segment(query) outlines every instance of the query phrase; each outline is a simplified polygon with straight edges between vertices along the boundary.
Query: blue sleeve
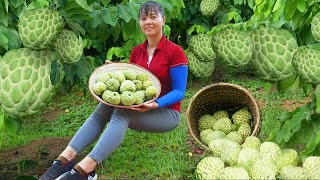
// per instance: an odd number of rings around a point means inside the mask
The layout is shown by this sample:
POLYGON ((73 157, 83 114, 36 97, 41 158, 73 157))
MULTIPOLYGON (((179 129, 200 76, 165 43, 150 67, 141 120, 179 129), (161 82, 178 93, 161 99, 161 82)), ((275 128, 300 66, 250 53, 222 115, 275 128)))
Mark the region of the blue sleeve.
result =
POLYGON ((187 81, 188 70, 188 66, 183 65, 181 66, 176 66, 170 69, 170 75, 172 83, 172 91, 157 99, 156 102, 158 103, 158 107, 162 107, 171 105, 182 100, 184 98, 185 94, 186 87, 187 81))

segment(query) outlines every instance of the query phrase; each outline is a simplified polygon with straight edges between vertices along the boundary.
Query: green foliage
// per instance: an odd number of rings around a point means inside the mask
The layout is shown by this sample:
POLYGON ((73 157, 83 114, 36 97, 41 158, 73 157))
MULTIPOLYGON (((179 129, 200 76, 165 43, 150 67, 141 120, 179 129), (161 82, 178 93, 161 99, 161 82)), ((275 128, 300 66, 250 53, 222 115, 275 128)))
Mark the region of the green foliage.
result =
POLYGON ((319 87, 318 85, 315 92, 316 96, 312 101, 305 105, 297 108, 293 111, 285 113, 281 118, 281 125, 276 135, 275 140, 279 143, 285 143, 291 146, 296 146, 295 148, 299 148, 298 146, 304 145, 300 150, 302 150, 301 152, 302 158, 312 155, 320 156, 320 122, 318 121, 320 117, 319 111, 320 107, 320 101, 319 97, 320 97, 319 87))

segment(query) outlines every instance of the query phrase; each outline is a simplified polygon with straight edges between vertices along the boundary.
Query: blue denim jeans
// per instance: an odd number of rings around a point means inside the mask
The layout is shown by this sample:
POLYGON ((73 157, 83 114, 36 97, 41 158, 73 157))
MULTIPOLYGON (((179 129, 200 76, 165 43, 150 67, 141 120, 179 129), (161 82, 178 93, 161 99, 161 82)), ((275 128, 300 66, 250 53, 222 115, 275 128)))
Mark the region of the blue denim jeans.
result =
POLYGON ((104 160, 122 143, 126 130, 129 128, 140 131, 155 132, 164 132, 172 130, 180 123, 180 114, 178 111, 166 108, 160 108, 147 111, 142 113, 133 110, 110 107, 100 103, 89 117, 80 128, 69 143, 69 146, 73 148, 78 154, 86 148, 92 143, 101 135, 96 144, 88 156, 95 160, 99 165, 104 160), (108 121, 109 122, 108 126, 103 130, 108 121))

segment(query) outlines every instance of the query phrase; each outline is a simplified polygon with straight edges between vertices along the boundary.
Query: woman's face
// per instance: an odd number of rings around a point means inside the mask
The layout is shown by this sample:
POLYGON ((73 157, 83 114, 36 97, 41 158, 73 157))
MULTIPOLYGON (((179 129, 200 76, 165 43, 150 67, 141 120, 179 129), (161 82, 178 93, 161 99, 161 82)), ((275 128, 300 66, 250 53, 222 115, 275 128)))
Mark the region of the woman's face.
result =
POLYGON ((152 11, 147 14, 147 15, 142 13, 140 16, 140 26, 142 31, 146 36, 150 37, 155 36, 159 36, 159 34, 163 35, 162 28, 165 23, 165 19, 163 18, 162 18, 161 14, 152 11))

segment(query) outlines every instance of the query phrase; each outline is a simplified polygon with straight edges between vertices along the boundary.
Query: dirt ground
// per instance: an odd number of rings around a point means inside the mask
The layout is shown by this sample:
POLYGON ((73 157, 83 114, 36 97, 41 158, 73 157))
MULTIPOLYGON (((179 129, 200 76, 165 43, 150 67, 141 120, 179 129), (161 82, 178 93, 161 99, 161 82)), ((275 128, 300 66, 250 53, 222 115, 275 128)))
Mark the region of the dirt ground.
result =
POLYGON ((48 138, 42 139, 35 141, 33 141, 28 144, 12 149, 0 152, 0 180, 9 180, 14 179, 19 176, 33 176, 37 178, 50 166, 52 162, 66 146, 70 140, 70 138, 48 138))

